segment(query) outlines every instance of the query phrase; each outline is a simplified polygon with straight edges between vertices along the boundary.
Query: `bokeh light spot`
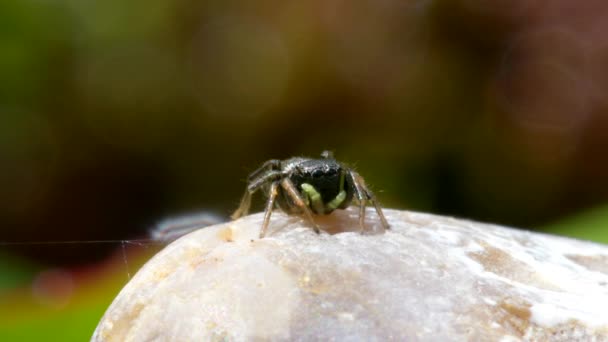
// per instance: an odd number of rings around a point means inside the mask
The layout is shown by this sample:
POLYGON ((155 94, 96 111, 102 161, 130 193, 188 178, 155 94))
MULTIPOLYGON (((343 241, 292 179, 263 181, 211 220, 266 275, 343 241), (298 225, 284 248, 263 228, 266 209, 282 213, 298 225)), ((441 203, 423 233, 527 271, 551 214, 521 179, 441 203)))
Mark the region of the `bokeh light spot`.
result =
POLYGON ((69 303, 74 291, 74 282, 72 274, 62 269, 49 269, 41 272, 37 275, 32 284, 32 292, 33 296, 41 305, 56 308, 60 308, 64 307, 69 303))
POLYGON ((190 69, 193 80, 193 92, 207 112, 212 115, 227 115, 239 117, 254 117, 265 112, 280 101, 286 87, 290 69, 289 52, 281 34, 278 30, 260 20, 236 15, 225 15, 214 19, 201 25, 199 33, 193 38, 190 54, 190 69))

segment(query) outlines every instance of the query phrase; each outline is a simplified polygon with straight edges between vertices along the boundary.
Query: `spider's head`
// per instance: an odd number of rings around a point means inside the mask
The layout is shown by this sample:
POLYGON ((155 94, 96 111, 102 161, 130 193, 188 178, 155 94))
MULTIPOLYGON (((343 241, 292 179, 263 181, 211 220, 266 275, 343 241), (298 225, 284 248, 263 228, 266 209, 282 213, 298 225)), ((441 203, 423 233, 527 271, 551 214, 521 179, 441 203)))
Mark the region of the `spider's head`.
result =
MULTIPOLYGON (((304 159, 287 175, 294 184, 302 196, 307 206, 316 214, 328 214, 338 208, 342 209, 347 207, 351 203, 354 191, 352 183, 348 174, 349 170, 334 159, 330 152, 325 151, 322 155, 322 159, 304 159)), ((294 204, 287 202, 291 207, 294 204)))

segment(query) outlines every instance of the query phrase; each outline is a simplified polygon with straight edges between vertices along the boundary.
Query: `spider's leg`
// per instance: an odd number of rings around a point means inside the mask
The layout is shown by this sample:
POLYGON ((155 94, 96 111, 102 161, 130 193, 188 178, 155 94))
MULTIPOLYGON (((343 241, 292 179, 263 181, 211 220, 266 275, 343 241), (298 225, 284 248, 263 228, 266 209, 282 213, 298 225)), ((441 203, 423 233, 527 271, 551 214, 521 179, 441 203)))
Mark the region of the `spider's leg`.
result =
POLYGON ((280 179, 284 175, 280 171, 270 170, 264 174, 254 179, 250 180, 246 190, 252 194, 258 190, 264 185, 270 182, 280 179))
POLYGON ((250 181, 243 197, 239 206, 235 212, 231 216, 232 219, 237 219, 248 214, 251 202, 251 196, 265 184, 268 182, 277 180, 282 176, 281 172, 277 171, 267 171, 267 173, 260 176, 250 181))
POLYGON ((232 219, 235 220, 243 216, 247 215, 251 204, 251 200, 252 194, 249 190, 246 190, 242 198, 239 206, 234 212, 231 216, 232 219))
POLYGON ((356 172, 350 169, 349 175, 355 188, 355 191, 360 202, 360 213, 359 218, 361 229, 365 228, 364 227, 365 207, 365 203, 367 200, 371 201, 374 206, 382 225, 385 230, 390 229, 390 226, 387 221, 383 213, 380 205, 371 191, 366 185, 364 179, 356 172))
POLYGON ((281 186, 287 193, 297 206, 301 208, 309 220, 313 224, 313 228, 316 233, 320 233, 320 230, 316 223, 314 222, 313 215, 309 207, 306 205, 302 196, 297 190, 295 186, 292 181, 288 178, 284 178, 281 182, 281 186))
POLYGON ((368 198, 367 194, 364 189, 364 187, 360 180, 361 177, 353 170, 349 170, 348 173, 355 190, 355 194, 357 197, 359 204, 359 223, 361 233, 365 230, 365 214, 366 202, 368 198))
POLYGON ((272 211, 274 207, 275 200, 278 193, 278 187, 279 183, 276 181, 271 184, 269 191, 268 198, 266 205, 264 218, 259 237, 262 238, 265 236, 267 228, 268 227, 272 211))
POLYGON ((270 170, 276 170, 280 169, 280 165, 281 161, 277 159, 272 159, 265 162, 256 170, 249 174, 248 179, 249 182, 261 176, 265 173, 270 170))

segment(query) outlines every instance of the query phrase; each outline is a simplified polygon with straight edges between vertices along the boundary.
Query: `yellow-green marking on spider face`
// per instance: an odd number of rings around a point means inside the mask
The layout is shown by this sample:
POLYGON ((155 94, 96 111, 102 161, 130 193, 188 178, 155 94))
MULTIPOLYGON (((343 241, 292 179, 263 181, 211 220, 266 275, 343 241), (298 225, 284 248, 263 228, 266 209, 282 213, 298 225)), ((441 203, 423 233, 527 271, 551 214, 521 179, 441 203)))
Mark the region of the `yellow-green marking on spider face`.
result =
POLYGON ((331 210, 334 210, 338 208, 346 198, 346 192, 343 190, 341 190, 339 194, 331 201, 328 203, 326 207, 331 210))
POLYGON ((313 186, 307 183, 302 183, 301 186, 302 189, 310 201, 310 202, 315 213, 323 213, 324 211, 324 207, 321 195, 319 193, 313 186))
POLYGON ((340 190, 337 196, 326 204, 324 204, 321 195, 313 185, 306 183, 302 183, 300 186, 304 194, 305 194, 304 198, 306 205, 311 205, 314 212, 320 214, 333 211, 339 207, 343 202, 346 198, 346 192, 344 189, 344 175, 342 172, 340 179, 340 190))
POLYGON ((336 197, 331 201, 327 204, 327 208, 331 211, 332 211, 338 208, 346 198, 346 193, 344 190, 344 172, 341 172, 340 179, 340 191, 336 197))

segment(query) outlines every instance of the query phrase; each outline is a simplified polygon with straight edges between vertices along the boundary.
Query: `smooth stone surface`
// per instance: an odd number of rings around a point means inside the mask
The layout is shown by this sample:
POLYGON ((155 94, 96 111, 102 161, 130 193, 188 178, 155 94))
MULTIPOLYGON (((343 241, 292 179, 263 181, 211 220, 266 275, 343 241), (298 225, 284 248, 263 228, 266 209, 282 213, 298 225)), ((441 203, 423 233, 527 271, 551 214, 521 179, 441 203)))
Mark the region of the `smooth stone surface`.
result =
MULTIPOLYGON (((287 216, 277 211, 273 213, 268 238, 257 239, 263 215, 258 214, 196 231, 173 242, 148 262, 123 289, 106 312, 92 337, 92 341, 196 341, 219 340, 242 341, 274 340, 397 341, 488 341, 545 340, 560 341, 587 340, 608 341, 608 246, 434 215, 392 210, 384 211, 393 229, 384 233, 341 232, 358 228, 357 211, 352 208, 319 218, 320 227, 333 232, 316 235, 300 217, 287 216)), ((367 209, 367 225, 379 230, 381 226, 373 210, 367 209)))

